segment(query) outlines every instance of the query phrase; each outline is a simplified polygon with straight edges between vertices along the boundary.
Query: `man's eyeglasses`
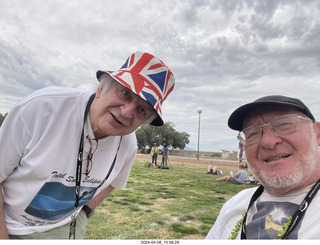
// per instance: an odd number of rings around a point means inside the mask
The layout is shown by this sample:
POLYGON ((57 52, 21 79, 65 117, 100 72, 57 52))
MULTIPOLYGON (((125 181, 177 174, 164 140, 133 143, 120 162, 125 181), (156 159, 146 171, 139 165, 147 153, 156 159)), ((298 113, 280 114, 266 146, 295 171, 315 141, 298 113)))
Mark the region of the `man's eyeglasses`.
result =
POLYGON ((86 155, 84 160, 83 158, 83 162, 86 163, 85 170, 83 173, 83 174, 88 175, 90 172, 92 168, 92 161, 93 155, 96 151, 98 147, 98 140, 96 139, 90 139, 90 138, 87 134, 86 139, 86 140, 84 144, 84 152, 86 155))
POLYGON ((305 120, 313 122, 311 119, 300 116, 293 114, 287 114, 289 115, 285 115, 274 118, 270 120, 266 124, 262 125, 256 125, 248 127, 239 132, 238 137, 241 143, 247 146, 249 145, 253 145, 261 141, 263 131, 262 127, 269 126, 270 130, 276 134, 280 136, 284 136, 294 132, 298 130, 300 126, 300 119, 305 120))

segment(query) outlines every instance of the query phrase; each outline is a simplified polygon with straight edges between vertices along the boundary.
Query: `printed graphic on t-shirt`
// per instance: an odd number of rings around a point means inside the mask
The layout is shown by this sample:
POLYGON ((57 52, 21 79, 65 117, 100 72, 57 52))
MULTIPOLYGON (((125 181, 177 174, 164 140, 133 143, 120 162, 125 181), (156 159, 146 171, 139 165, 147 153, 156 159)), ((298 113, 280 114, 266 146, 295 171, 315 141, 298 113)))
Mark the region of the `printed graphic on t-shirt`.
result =
MULTIPOLYGON (((76 198, 75 187, 66 186, 61 183, 57 182, 46 182, 28 206, 25 210, 26 213, 36 218, 49 221, 57 221, 66 217, 76 210, 74 206, 76 198)), ((94 191, 80 199, 79 206, 86 204, 90 200, 91 200, 96 191, 94 187, 81 187, 80 196, 86 192, 94 191)))
MULTIPOLYGON (((252 220, 247 226, 247 239, 277 239, 279 232, 283 231, 282 225, 287 222, 287 218, 293 215, 297 209, 299 205, 293 203, 287 202, 260 202, 256 204, 257 212, 253 216, 252 220)), ((289 239, 297 239, 298 231, 300 229, 301 221, 297 226, 289 235, 289 239)))

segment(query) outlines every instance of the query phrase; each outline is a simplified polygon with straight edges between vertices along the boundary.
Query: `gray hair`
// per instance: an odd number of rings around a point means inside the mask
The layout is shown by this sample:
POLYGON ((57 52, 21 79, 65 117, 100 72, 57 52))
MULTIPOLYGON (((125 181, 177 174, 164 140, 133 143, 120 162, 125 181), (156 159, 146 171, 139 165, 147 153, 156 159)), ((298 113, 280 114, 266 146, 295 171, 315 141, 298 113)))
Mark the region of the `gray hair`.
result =
MULTIPOLYGON (((103 94, 107 92, 113 83, 113 82, 117 82, 116 80, 109 75, 105 73, 98 78, 99 82, 99 88, 101 89, 101 93, 103 94)), ((158 117, 158 115, 156 111, 154 110, 153 114, 141 125, 146 125, 151 123, 152 121, 158 117)))
POLYGON ((116 82, 116 80, 114 79, 109 75, 105 73, 104 73, 98 78, 99 82, 99 87, 101 90, 102 94, 103 94, 107 92, 111 86, 113 82, 116 82))

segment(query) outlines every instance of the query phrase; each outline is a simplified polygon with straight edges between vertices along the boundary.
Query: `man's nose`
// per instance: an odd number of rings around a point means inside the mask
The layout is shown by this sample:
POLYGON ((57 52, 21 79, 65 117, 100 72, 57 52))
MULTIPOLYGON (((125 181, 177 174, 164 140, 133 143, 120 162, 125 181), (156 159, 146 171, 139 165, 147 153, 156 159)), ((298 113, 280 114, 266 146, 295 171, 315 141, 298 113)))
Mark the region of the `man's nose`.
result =
POLYGON ((135 110, 136 106, 134 102, 132 101, 126 103, 121 106, 121 113, 122 117, 130 119, 133 117, 135 110))
POLYGON ((266 124, 262 129, 262 133, 260 142, 260 146, 268 148, 273 148, 277 143, 281 143, 283 139, 277 134, 272 130, 268 124, 266 124))

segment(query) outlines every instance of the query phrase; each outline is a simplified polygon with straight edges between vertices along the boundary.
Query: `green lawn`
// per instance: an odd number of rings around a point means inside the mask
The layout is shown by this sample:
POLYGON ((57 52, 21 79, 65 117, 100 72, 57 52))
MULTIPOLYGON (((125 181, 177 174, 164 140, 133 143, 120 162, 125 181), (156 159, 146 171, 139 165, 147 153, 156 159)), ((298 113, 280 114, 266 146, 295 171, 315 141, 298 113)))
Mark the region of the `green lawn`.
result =
MULTIPOLYGON (((204 239, 206 235, 211 228, 215 221, 223 204, 233 195, 246 188, 251 188, 254 186, 248 184, 239 186, 226 182, 218 182, 214 180, 219 176, 206 174, 206 167, 184 164, 172 164, 170 169, 150 169, 146 167, 144 162, 139 161, 135 161, 130 174, 126 188, 122 190, 114 190, 112 194, 98 207, 88 226, 87 233, 85 239, 107 239, 112 240, 117 239, 121 240, 130 239, 204 239)), ((228 173, 229 169, 223 169, 225 173, 228 173)))

